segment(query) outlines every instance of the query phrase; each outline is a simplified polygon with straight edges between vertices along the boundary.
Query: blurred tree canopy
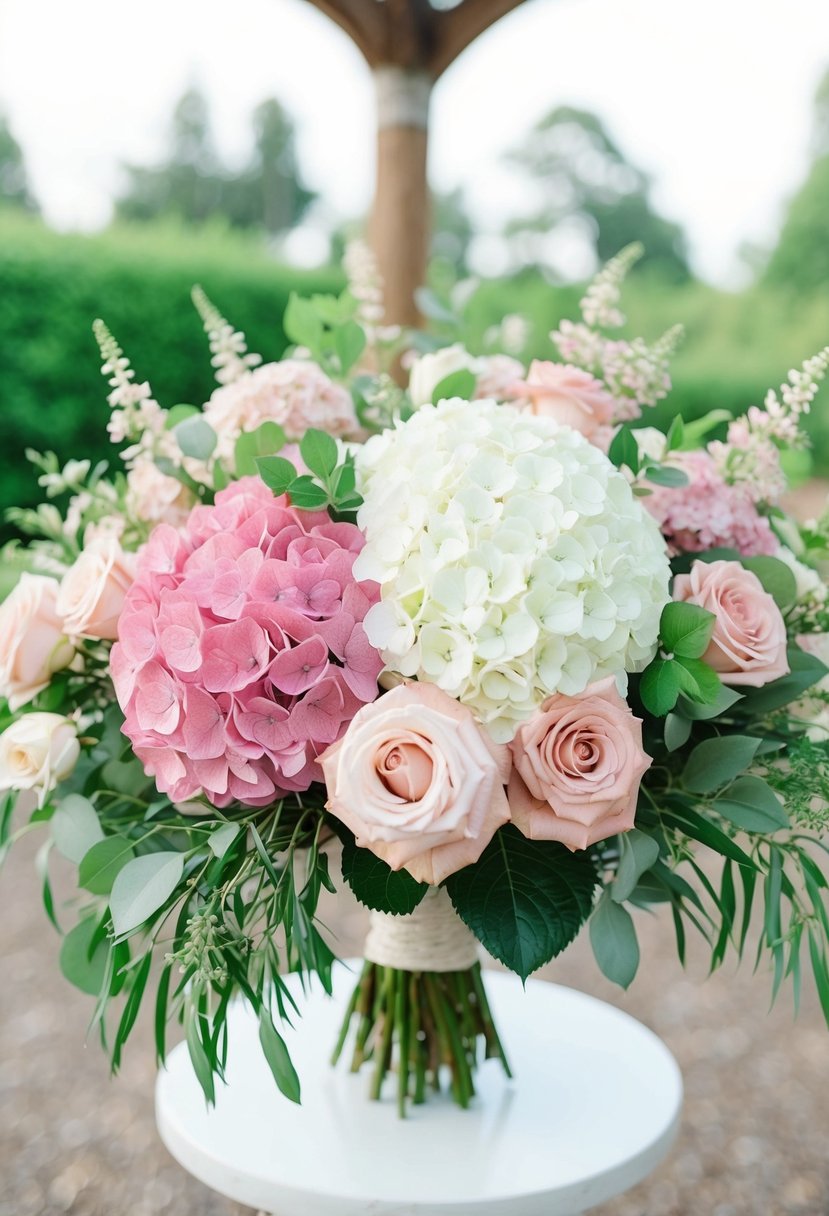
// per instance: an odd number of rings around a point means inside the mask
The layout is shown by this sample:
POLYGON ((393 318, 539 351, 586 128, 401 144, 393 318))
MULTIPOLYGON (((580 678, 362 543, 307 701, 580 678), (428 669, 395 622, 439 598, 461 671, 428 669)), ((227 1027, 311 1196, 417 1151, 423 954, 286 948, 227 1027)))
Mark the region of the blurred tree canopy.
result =
POLYGON ((680 225, 657 214, 650 200, 651 181, 647 174, 628 160, 599 117, 588 111, 570 107, 557 107, 539 121, 520 145, 507 154, 507 159, 530 179, 540 203, 535 212, 512 220, 506 231, 523 253, 522 260, 529 264, 539 260, 539 244, 564 228, 580 227, 598 262, 604 262, 632 240, 642 241, 646 251, 645 261, 668 281, 681 282, 690 278, 684 233, 680 225))
POLYGON ((38 204, 30 188, 22 148, 15 138, 5 117, 0 114, 0 202, 35 213, 39 210, 38 204))
POLYGON ((297 224, 316 195, 302 184, 296 156, 294 122, 276 98, 265 99, 253 112, 253 147, 247 164, 235 172, 223 164, 214 147, 207 101, 199 90, 191 87, 179 100, 171 118, 168 154, 162 163, 154 167, 124 165, 128 181, 116 203, 116 216, 120 219, 143 222, 172 216, 196 225, 213 216, 223 216, 233 228, 263 231, 272 236, 284 232, 297 224))
POLYGON ((791 287, 799 291, 809 291, 826 287, 829 282, 829 71, 820 82, 815 97, 811 147, 813 160, 805 181, 788 204, 777 245, 769 258, 764 277, 771 284, 791 287))

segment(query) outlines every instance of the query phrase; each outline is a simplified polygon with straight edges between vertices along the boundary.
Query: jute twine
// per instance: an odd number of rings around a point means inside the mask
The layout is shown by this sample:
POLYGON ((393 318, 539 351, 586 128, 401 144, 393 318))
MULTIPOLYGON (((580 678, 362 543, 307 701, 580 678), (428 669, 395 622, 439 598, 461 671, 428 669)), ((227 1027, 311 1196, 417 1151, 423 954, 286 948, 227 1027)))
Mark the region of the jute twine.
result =
POLYGON ((431 888, 412 914, 400 917, 372 911, 364 952, 365 959, 376 964, 401 970, 443 972, 465 970, 473 966, 479 957, 477 940, 457 915, 446 892, 441 888, 431 888))

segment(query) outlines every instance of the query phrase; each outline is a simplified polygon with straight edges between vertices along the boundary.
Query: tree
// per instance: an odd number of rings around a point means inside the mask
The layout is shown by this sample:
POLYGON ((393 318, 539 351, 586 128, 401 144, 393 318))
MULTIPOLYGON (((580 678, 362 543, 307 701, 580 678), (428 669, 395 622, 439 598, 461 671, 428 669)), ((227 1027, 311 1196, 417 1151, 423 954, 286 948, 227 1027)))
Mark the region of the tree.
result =
POLYGON ((0 116, 0 202, 32 212, 37 212, 39 208, 36 200, 30 189, 22 148, 15 138, 5 117, 0 116))
POLYGON ((569 107, 557 107, 539 121, 522 144, 507 155, 507 159, 530 178, 541 201, 535 212, 510 222, 507 232, 525 252, 525 260, 538 260, 540 247, 551 237, 566 231, 580 232, 598 261, 604 261, 635 239, 645 244, 647 263, 671 280, 683 280, 689 277, 684 233, 679 225, 657 214, 650 200, 651 183, 648 175, 629 161, 599 118, 590 112, 569 107))
POLYGON ((805 181, 788 203, 777 245, 768 260, 764 280, 772 285, 790 287, 799 291, 824 290, 829 282, 829 71, 820 82, 815 96, 812 138, 812 164, 805 181))
POLYGON ((315 196, 301 184, 296 158, 294 124, 277 99, 268 99, 259 105, 253 115, 254 145, 248 165, 236 174, 223 165, 214 148, 207 103, 199 89, 189 89, 176 105, 171 122, 168 155, 157 167, 126 166, 127 184, 115 207, 118 217, 141 222, 173 214, 188 223, 199 224, 212 216, 223 216, 234 228, 263 230, 272 236, 296 224, 315 196))

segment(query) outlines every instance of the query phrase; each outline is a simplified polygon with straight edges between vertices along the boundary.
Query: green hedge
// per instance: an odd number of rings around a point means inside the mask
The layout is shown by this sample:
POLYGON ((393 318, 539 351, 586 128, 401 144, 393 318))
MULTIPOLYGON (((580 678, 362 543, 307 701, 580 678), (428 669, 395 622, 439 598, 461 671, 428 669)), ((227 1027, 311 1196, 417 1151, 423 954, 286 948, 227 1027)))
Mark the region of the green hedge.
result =
POLYGON ((104 319, 128 355, 139 377, 148 380, 161 403, 203 402, 215 386, 205 334, 188 295, 198 281, 228 319, 246 332, 250 346, 266 359, 278 357, 286 346, 281 320, 290 290, 331 290, 339 281, 332 273, 303 273, 274 264, 257 245, 218 231, 194 235, 172 228, 113 231, 97 236, 59 235, 28 219, 0 212, 0 402, 3 443, 0 507, 36 502, 41 496, 31 469, 21 456, 25 447, 55 450, 62 457, 112 457, 106 434, 106 387, 90 325, 96 316, 104 319))

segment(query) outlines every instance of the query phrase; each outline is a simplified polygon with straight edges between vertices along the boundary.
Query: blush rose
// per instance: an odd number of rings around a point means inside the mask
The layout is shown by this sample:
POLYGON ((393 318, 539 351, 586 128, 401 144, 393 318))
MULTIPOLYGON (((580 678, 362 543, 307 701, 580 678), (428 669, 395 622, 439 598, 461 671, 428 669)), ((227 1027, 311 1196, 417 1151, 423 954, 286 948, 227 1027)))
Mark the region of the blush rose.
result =
POLYGON ((64 626, 67 634, 106 640, 117 640, 118 622, 127 591, 134 581, 136 556, 124 552, 117 538, 110 535, 97 538, 85 548, 63 578, 57 598, 57 610, 64 620, 64 626))
POLYGON ((405 868, 419 881, 437 885, 449 875, 478 860, 497 828, 510 818, 504 787, 509 771, 509 749, 492 741, 466 708, 432 684, 408 682, 358 711, 342 739, 322 754, 321 761, 329 796, 327 808, 352 830, 359 846, 370 849, 394 870, 405 868))
POLYGON ((589 439, 593 439, 605 427, 611 425, 614 409, 614 401, 601 382, 587 372, 574 366, 546 361, 534 360, 530 365, 526 379, 513 385, 513 394, 527 401, 529 411, 536 415, 546 416, 579 432, 589 439))
POLYGON ((760 687, 789 673, 786 626, 780 611, 772 596, 764 590, 757 576, 735 561, 719 560, 710 563, 695 561, 688 575, 678 575, 674 581, 673 600, 694 603, 713 613, 717 619, 704 660, 717 671, 725 685, 760 687))
POLYGON ((30 701, 49 684, 53 674, 69 665, 75 653, 65 634, 65 627, 56 607, 59 585, 55 578, 23 573, 15 587, 0 607, 0 695, 6 697, 13 711, 30 701))
POLYGON ((547 699, 533 717, 521 725, 510 745, 514 764, 508 788, 511 817, 520 831, 530 839, 559 841, 572 850, 582 849, 602 839, 633 828, 640 780, 652 761, 642 748, 642 725, 619 694, 613 677, 595 683, 578 696, 555 695, 547 699))

